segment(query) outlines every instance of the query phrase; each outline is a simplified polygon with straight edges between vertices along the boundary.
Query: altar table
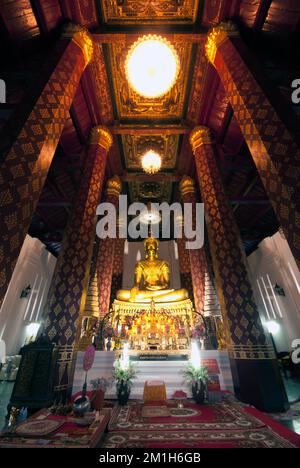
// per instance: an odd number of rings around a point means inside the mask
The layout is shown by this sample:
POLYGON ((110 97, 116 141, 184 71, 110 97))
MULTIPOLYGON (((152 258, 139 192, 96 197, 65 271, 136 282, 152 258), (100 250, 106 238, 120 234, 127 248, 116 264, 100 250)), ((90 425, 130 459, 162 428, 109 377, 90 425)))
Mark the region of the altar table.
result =
POLYGON ((93 422, 91 426, 83 427, 78 425, 72 421, 73 416, 53 416, 48 409, 43 409, 30 417, 31 420, 42 420, 46 419, 64 422, 59 428, 50 434, 40 437, 25 437, 3 431, 0 437, 0 448, 87 448, 93 448, 98 447, 110 420, 111 408, 105 408, 98 413, 98 420, 93 422))
POLYGON ((143 398, 145 402, 154 401, 164 401, 167 399, 165 382, 159 381, 146 381, 144 387, 144 393, 143 398))

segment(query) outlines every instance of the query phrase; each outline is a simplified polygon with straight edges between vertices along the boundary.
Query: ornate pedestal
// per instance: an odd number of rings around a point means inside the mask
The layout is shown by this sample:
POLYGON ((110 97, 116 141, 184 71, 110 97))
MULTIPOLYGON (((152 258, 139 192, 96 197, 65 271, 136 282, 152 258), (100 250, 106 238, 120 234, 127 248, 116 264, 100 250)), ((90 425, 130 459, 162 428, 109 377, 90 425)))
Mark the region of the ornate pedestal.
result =
POLYGON ((186 351, 189 347, 189 341, 190 331, 194 324, 194 311, 192 302, 189 299, 184 301, 164 303, 132 303, 115 300, 113 304, 112 327, 117 330, 120 338, 120 342, 117 347, 121 348, 121 341, 128 341, 130 350, 140 353, 155 353, 160 352, 164 354, 186 351))

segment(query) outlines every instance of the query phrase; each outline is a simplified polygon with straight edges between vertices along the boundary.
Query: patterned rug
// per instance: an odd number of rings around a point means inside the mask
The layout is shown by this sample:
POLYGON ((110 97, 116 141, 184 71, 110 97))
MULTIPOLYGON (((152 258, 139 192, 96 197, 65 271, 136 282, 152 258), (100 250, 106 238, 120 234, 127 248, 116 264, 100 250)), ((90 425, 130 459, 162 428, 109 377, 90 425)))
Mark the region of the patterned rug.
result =
POLYGON ((142 418, 164 417, 168 417, 172 415, 171 414, 170 409, 166 406, 144 406, 143 405, 141 414, 142 418))
MULTIPOLYGON (((192 403, 186 403, 184 409, 177 408, 176 403, 169 402, 167 407, 171 415, 165 416, 156 414, 151 417, 147 413, 147 417, 144 416, 145 408, 149 408, 149 412, 151 412, 151 405, 144 406, 139 402, 130 402, 130 405, 124 407, 118 406, 114 408, 109 425, 109 431, 136 431, 140 430, 144 431, 187 430, 217 430, 228 429, 235 430, 257 428, 264 426, 262 422, 255 418, 246 414, 241 406, 230 402, 220 402, 210 406, 202 406, 192 403)), ((166 405, 164 404, 161 411, 165 411, 166 405)), ((158 407, 154 406, 156 412, 158 407)))
POLYGON ((211 405, 197 405, 187 401, 183 408, 177 408, 176 402, 164 402, 161 406, 161 413, 159 409, 159 404, 145 406, 140 402, 131 402, 127 407, 115 407, 108 427, 109 431, 101 447, 108 448, 233 448, 287 448, 300 447, 300 437, 272 420, 253 408, 246 408, 235 402, 225 400, 211 405), (170 412, 169 416, 165 416, 167 408, 170 412), (155 410, 151 417, 151 409, 155 410))
POLYGON ((109 433, 106 438, 102 447, 107 448, 167 448, 293 448, 293 445, 266 427, 261 429, 242 431, 227 430, 221 431, 158 431, 139 431, 117 432, 109 433))

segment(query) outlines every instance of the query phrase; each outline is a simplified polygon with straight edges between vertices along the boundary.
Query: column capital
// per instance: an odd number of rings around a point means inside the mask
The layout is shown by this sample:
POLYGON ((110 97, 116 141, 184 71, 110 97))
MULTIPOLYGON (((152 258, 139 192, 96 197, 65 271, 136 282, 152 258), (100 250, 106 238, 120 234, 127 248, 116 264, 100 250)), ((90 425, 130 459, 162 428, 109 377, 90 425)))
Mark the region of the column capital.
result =
POLYGON ((64 28, 63 32, 62 37, 72 39, 76 44, 81 49, 85 59, 86 66, 90 63, 93 58, 94 52, 94 43, 92 37, 87 29, 77 24, 73 23, 68 23, 64 28))
POLYGON ((108 180, 107 185, 107 194, 108 196, 112 196, 119 197, 120 193, 121 195, 122 187, 122 183, 119 177, 120 176, 115 175, 110 179, 108 180))
POLYGON ((233 37, 239 37, 239 32, 236 26, 232 21, 227 21, 229 22, 224 22, 220 23, 217 27, 215 27, 210 31, 208 35, 207 40, 205 47, 206 52, 206 56, 210 62, 214 65, 216 54, 218 49, 228 38, 233 37))
POLYGON ((91 129, 89 143, 92 145, 98 145, 105 149, 108 153, 113 143, 113 137, 111 133, 107 127, 102 126, 98 126, 91 129))
POLYGON ((188 194, 193 193, 195 193, 195 184, 194 180, 190 177, 186 175, 184 175, 179 184, 179 188, 181 193, 182 198, 183 197, 188 194))
POLYGON ((213 140, 211 132, 209 128, 204 126, 199 126, 194 128, 190 134, 189 139, 193 152, 195 153, 198 148, 204 145, 211 145, 213 142, 213 140))

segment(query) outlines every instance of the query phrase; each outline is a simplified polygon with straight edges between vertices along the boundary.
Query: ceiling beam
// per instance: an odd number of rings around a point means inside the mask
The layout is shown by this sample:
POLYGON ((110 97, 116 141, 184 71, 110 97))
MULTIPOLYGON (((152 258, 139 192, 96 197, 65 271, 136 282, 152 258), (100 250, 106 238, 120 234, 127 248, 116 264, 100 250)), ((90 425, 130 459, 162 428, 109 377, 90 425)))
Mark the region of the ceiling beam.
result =
POLYGON ((182 177, 178 174, 164 174, 160 173, 151 175, 145 174, 138 174, 134 173, 130 174, 126 173, 121 176, 121 180, 124 182, 176 182, 180 181, 182 177))
MULTIPOLYGON (((122 44, 126 43, 130 44, 138 40, 143 34, 142 32, 137 34, 135 33, 95 33, 91 35, 95 43, 102 44, 122 44)), ((173 43, 184 41, 191 43, 198 44, 202 44, 207 40, 207 35, 202 33, 165 33, 164 32, 163 37, 173 43)))
POLYGON ((150 126, 120 125, 113 125, 115 126, 109 127, 110 131, 115 135, 168 135, 182 135, 189 134, 192 129, 187 126, 154 126, 156 125, 150 126))

